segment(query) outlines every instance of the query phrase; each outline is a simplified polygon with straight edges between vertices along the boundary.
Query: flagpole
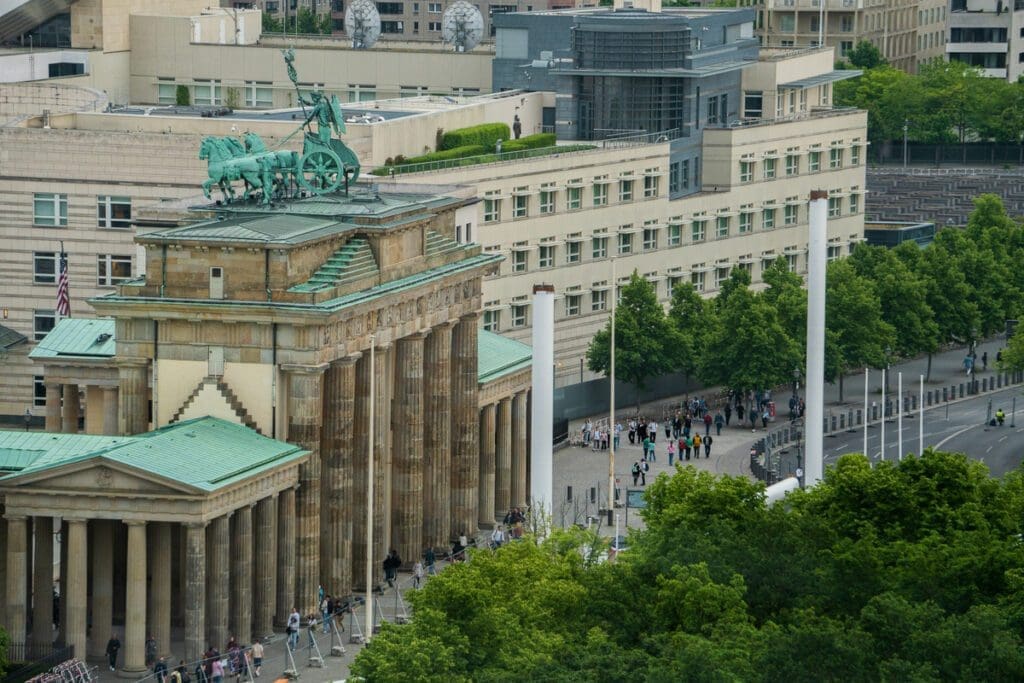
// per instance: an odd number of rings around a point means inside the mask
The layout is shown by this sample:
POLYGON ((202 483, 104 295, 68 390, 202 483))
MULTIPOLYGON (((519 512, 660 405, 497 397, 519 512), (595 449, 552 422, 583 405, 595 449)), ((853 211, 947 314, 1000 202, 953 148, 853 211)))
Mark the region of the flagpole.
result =
POLYGON ((615 318, 617 291, 615 257, 611 257, 611 299, 610 348, 610 364, 609 381, 610 395, 608 440, 609 444, 608 479, 608 515, 610 524, 613 518, 615 505, 615 445, 614 441, 615 431, 615 318))
POLYGON ((374 559, 373 555, 374 531, 374 478, 375 404, 375 335, 370 335, 369 372, 370 377, 369 386, 369 422, 367 452, 368 473, 367 480, 367 504, 366 557, 365 628, 364 641, 368 643, 372 638, 374 630, 373 596, 373 575, 374 559))

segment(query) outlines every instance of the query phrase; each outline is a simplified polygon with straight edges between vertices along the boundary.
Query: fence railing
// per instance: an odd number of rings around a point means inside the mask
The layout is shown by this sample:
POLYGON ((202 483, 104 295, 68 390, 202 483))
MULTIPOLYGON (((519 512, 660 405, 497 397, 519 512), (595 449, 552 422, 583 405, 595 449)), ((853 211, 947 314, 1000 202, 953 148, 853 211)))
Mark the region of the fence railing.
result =
POLYGON ((58 646, 45 643, 14 642, 7 645, 8 661, 12 663, 18 663, 22 665, 7 672, 2 679, 2 683, 21 683, 37 675, 50 670, 60 664, 74 658, 74 645, 58 646))

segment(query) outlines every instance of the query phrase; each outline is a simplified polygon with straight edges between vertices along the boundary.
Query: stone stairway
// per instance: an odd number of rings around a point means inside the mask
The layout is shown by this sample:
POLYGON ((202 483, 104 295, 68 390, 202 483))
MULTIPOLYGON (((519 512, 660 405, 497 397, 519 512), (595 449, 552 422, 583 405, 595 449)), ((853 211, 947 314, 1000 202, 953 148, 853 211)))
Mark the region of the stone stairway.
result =
POLYGON ((204 377, 171 419, 170 424, 180 421, 205 388, 212 386, 221 396, 242 424, 262 434, 255 421, 239 399, 225 382, 220 378, 208 375, 204 377))
POLYGON ((322 266, 305 282, 291 287, 288 291, 302 293, 319 292, 379 274, 379 269, 368 242, 365 238, 357 237, 351 239, 343 246, 332 254, 322 266))

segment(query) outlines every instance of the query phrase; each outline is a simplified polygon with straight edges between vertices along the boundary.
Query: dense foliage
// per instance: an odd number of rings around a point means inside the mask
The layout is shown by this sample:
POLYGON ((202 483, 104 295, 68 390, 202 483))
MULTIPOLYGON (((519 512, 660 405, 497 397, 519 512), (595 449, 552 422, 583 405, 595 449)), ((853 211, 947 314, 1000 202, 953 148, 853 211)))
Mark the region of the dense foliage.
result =
POLYGON ((507 141, 511 138, 510 127, 504 123, 486 123, 450 131, 443 134, 439 151, 470 145, 479 145, 493 151, 498 140, 507 141))
MULTIPOLYGON (((923 249, 911 241, 893 249, 860 244, 849 258, 835 260, 828 265, 826 311, 826 380, 841 383, 844 373, 867 366, 880 367, 899 358, 935 353, 943 344, 965 344, 1003 330, 1006 320, 1021 317, 1024 306, 1024 228, 1007 216, 1000 199, 993 194, 979 196, 966 227, 941 230, 933 244, 923 249)), ((736 268, 714 299, 705 301, 689 281, 675 286, 667 313, 659 305, 652 285, 634 273, 628 285, 623 286, 616 321, 617 378, 642 386, 649 378, 673 371, 697 377, 708 386, 724 386, 740 391, 775 387, 792 381, 794 369, 802 368, 806 344, 806 292, 798 275, 790 272, 786 259, 781 257, 763 271, 764 290, 753 291, 748 272, 736 268)), ((595 336, 586 354, 591 371, 608 373, 610 323, 595 336)), ((1013 359, 1024 342, 1015 341, 1006 356, 1013 359)), ((1020 351, 1021 364, 1005 367, 1024 370, 1024 349, 1020 351)))
POLYGON ((305 35, 330 35, 333 31, 333 24, 330 14, 317 14, 307 7, 300 7, 295 14, 280 19, 266 12, 262 12, 262 30, 266 33, 295 33, 305 35))
POLYGON ((1024 478, 1017 471, 1000 480, 990 479, 984 466, 961 455, 927 451, 924 456, 872 467, 859 455, 844 456, 816 489, 794 493, 786 503, 766 508, 760 485, 741 478, 721 477, 689 468, 662 475, 647 489, 646 529, 630 535, 631 548, 611 564, 595 562, 595 537, 585 531, 555 532, 543 543, 521 542, 474 554, 469 563, 452 566, 409 597, 416 610, 411 625, 387 626, 357 658, 351 672, 372 681, 825 681, 1015 681, 1024 679, 1024 545, 1021 540, 1024 505, 1024 478))

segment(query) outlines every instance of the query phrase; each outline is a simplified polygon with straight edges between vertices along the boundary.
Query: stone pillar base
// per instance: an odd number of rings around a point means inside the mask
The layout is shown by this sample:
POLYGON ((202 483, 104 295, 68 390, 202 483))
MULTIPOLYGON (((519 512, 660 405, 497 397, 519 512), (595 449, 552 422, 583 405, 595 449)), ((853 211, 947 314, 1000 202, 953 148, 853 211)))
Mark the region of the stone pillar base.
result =
POLYGON ((130 670, 126 668, 117 670, 116 674, 118 678, 131 679, 140 679, 149 676, 151 672, 148 668, 144 667, 140 669, 132 669, 130 670))

